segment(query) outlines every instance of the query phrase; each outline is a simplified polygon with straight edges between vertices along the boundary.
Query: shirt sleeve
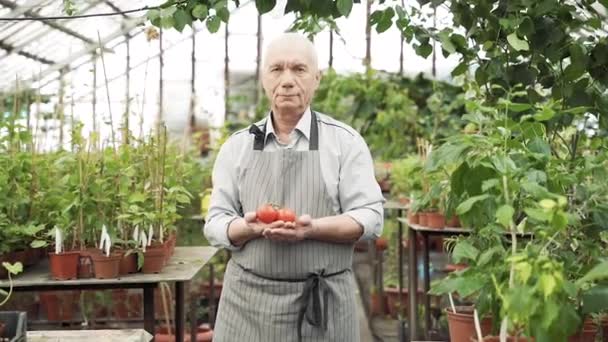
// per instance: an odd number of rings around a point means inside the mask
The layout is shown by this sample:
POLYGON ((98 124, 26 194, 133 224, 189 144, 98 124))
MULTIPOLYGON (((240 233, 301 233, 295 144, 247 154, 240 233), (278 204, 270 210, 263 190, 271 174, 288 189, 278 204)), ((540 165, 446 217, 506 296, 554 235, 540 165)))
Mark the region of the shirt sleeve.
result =
POLYGON ((359 240, 368 240, 378 238, 382 232, 384 213, 383 204, 385 200, 382 195, 381 190, 375 178, 373 161, 368 147, 364 140, 361 136, 355 135, 350 144, 345 144, 347 149, 342 161, 339 174, 339 198, 343 214, 348 215, 361 225, 363 229, 363 233, 359 240))
POLYGON ((237 180, 238 172, 236 158, 238 158, 236 153, 233 139, 229 139, 220 149, 216 158, 212 174, 212 180, 213 188, 208 213, 205 221, 204 234, 211 245, 221 248, 225 248, 231 250, 237 250, 241 247, 234 246, 230 241, 228 237, 228 227, 232 221, 242 216, 237 180))

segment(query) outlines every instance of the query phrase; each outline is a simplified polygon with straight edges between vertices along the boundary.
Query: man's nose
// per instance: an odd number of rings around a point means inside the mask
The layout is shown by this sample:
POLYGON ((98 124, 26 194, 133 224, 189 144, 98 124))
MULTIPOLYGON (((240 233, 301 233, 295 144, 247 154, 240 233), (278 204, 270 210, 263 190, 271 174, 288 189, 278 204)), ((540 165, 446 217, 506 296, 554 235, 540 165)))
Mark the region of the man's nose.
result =
POLYGON ((287 89, 293 88, 295 84, 294 81, 294 75, 289 71, 285 71, 287 72, 284 72, 281 78, 281 87, 284 88, 289 88, 287 89))

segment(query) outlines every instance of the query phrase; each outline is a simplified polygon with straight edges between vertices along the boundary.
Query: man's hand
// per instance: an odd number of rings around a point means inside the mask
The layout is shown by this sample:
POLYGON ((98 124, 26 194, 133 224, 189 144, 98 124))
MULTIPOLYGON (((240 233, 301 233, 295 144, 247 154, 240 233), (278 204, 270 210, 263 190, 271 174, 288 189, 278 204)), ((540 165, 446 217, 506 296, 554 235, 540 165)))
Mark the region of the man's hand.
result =
POLYGON ((264 223, 257 220, 256 212, 248 212, 244 214, 244 218, 247 225, 252 231, 255 235, 262 236, 266 230, 273 229, 279 229, 284 227, 285 223, 282 221, 276 221, 269 224, 264 223))
POLYGON ((312 219, 310 215, 304 215, 298 218, 297 218, 295 223, 279 221, 273 223, 273 225, 280 222, 282 224, 278 227, 272 227, 263 231, 262 233, 265 238, 276 241, 281 241, 294 242, 301 241, 309 237, 313 230, 312 219))

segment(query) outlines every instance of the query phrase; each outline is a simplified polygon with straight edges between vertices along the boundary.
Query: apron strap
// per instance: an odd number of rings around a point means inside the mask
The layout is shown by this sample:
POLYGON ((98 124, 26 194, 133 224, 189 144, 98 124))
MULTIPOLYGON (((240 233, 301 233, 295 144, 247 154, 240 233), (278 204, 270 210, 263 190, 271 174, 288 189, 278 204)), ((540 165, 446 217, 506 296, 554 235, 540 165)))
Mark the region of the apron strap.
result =
MULTIPOLYGON (((254 144, 253 149, 257 151, 262 151, 264 150, 266 134, 266 127, 267 119, 262 124, 262 130, 256 124, 252 124, 249 129, 249 133, 254 135, 254 144)), ((319 146, 318 131, 318 125, 316 113, 313 111, 311 111, 311 124, 310 131, 309 150, 314 151, 318 150, 319 146)))

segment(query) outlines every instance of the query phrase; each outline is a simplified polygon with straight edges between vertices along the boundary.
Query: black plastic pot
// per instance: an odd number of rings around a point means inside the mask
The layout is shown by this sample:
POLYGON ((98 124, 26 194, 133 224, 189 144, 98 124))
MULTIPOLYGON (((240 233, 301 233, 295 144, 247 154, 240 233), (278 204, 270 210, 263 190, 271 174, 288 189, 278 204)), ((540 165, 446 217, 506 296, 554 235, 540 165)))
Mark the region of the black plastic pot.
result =
POLYGON ((19 311, 0 311, 0 321, 6 325, 4 330, 4 334, 0 338, 8 338, 9 342, 26 342, 27 320, 27 313, 19 311))

